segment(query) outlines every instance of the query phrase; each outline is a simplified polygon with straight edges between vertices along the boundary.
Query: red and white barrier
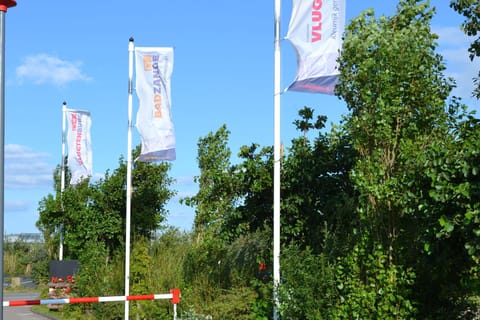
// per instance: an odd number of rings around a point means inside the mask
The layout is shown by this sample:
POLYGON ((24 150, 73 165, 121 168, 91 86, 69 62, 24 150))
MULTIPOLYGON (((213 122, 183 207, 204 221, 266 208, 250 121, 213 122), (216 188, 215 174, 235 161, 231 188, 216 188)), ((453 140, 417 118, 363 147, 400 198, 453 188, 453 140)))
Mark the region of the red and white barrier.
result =
MULTIPOLYGON (((179 298, 176 298, 174 292, 169 294, 159 294, 141 295, 119 296, 95 297, 88 297, 66 298, 55 299, 33 300, 17 300, 3 301, 3 306, 6 307, 24 306, 33 305, 58 304, 71 304, 86 303, 109 302, 128 301, 145 300, 171 299, 172 304, 176 304, 179 302, 179 298), (178 299, 178 302, 174 302, 178 299)), ((179 296, 179 291, 177 295, 179 296)))
POLYGON ((3 301, 3 307, 12 307, 34 305, 59 304, 68 304, 89 303, 108 302, 129 301, 148 300, 169 299, 174 306, 174 318, 176 318, 176 306, 180 301, 180 289, 172 289, 169 294, 156 294, 140 295, 118 296, 96 297, 81 297, 63 298, 55 299, 33 300, 17 300, 3 301))

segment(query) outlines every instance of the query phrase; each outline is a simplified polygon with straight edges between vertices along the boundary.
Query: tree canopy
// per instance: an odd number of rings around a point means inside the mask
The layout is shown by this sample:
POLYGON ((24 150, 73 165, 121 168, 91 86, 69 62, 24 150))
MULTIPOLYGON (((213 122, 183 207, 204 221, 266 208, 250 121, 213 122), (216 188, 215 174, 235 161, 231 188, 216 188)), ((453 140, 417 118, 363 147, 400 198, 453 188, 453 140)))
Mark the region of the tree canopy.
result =
MULTIPOLYGON (((39 208, 40 215, 36 225, 43 233, 46 240, 54 244, 59 242, 59 232, 64 232, 65 256, 75 260, 82 254, 86 243, 90 241, 102 243, 109 249, 114 250, 123 243, 125 234, 126 192, 126 162, 120 157, 118 168, 111 173, 107 171, 104 177, 95 182, 88 178, 74 186, 67 186, 61 194, 59 184, 60 167, 55 172, 55 185, 56 195, 49 194, 40 201, 39 208)), ((174 180, 167 175, 171 165, 167 163, 155 164, 140 162, 134 162, 132 172, 132 213, 131 228, 133 236, 142 236, 151 238, 165 220, 167 214, 166 203, 176 193, 169 189, 174 180)), ((133 153, 134 157, 139 154, 138 146, 133 153)), ((70 175, 67 167, 66 174, 70 175)))

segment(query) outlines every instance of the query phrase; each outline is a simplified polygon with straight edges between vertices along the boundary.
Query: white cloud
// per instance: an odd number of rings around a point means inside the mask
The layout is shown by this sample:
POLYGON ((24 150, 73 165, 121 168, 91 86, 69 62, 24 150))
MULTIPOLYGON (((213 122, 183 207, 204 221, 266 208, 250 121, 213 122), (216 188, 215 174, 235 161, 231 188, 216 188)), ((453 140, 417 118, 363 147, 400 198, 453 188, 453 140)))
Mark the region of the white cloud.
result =
POLYGON ((172 184, 172 189, 176 190, 177 192, 175 196, 171 199, 171 202, 179 202, 181 198, 182 199, 186 197, 191 197, 197 194, 198 190, 198 185, 194 181, 194 176, 180 176, 175 178, 175 181, 173 185, 172 184))
POLYGON ((30 81, 36 84, 53 84, 57 86, 61 86, 74 81, 87 81, 92 79, 81 71, 81 62, 72 62, 60 59, 56 57, 45 54, 38 54, 25 57, 21 65, 16 68, 16 76, 19 81, 30 81))
POLYGON ((463 33, 463 31, 457 26, 452 27, 451 25, 446 27, 433 27, 433 32, 439 36, 439 41, 442 45, 460 47, 465 48, 465 53, 467 53, 466 49, 467 49, 471 41, 471 39, 463 33))
POLYGON ((36 152, 25 146, 14 144, 7 144, 5 147, 5 187, 13 189, 32 189, 40 187, 51 187, 53 182, 53 168, 45 160, 50 156, 46 153, 36 152))
POLYGON ((195 182, 194 181, 194 177, 192 176, 180 176, 175 178, 175 184, 178 186, 196 186, 195 182))
POLYGON ((468 49, 472 40, 462 32, 458 26, 456 27, 436 27, 432 29, 439 37, 438 41, 439 45, 439 53, 443 56, 447 68, 444 74, 456 80, 457 88, 454 89, 453 94, 461 97, 464 99, 468 99, 471 97, 474 86, 472 78, 477 77, 480 69, 480 59, 470 60, 468 49))
POLYGON ((5 211, 12 212, 19 212, 27 210, 32 206, 32 202, 31 201, 21 200, 6 200, 5 203, 5 211))

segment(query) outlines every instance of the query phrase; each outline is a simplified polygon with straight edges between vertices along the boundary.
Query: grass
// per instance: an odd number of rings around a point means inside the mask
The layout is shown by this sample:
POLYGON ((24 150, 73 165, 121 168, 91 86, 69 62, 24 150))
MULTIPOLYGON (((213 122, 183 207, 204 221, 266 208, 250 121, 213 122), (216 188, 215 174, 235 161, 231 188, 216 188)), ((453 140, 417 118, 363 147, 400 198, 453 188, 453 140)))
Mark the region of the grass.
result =
POLYGON ((4 287, 3 290, 4 294, 18 293, 35 292, 40 290, 38 289, 36 289, 28 288, 20 286, 21 287, 4 287))
POLYGON ((47 306, 43 305, 35 305, 37 306, 32 306, 32 310, 37 313, 48 316, 51 318, 61 320, 67 320, 67 318, 64 318, 62 312, 49 310, 47 306))
POLYGON ((42 315, 50 317, 51 319, 60 320, 95 320, 93 316, 89 316, 83 313, 82 314, 76 313, 70 313, 72 312, 67 313, 61 310, 50 310, 47 305, 37 305, 32 307, 32 310, 42 315))

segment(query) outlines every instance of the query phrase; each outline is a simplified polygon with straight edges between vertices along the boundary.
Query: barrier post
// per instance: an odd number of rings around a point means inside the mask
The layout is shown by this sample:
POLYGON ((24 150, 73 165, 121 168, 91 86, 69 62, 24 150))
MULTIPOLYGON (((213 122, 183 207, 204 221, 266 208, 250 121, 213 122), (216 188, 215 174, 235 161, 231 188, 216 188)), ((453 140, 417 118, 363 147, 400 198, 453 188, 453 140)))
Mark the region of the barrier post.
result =
POLYGON ((178 319, 177 318, 177 304, 180 303, 180 289, 171 289, 170 292, 172 294, 171 303, 173 304, 174 320, 178 319))

